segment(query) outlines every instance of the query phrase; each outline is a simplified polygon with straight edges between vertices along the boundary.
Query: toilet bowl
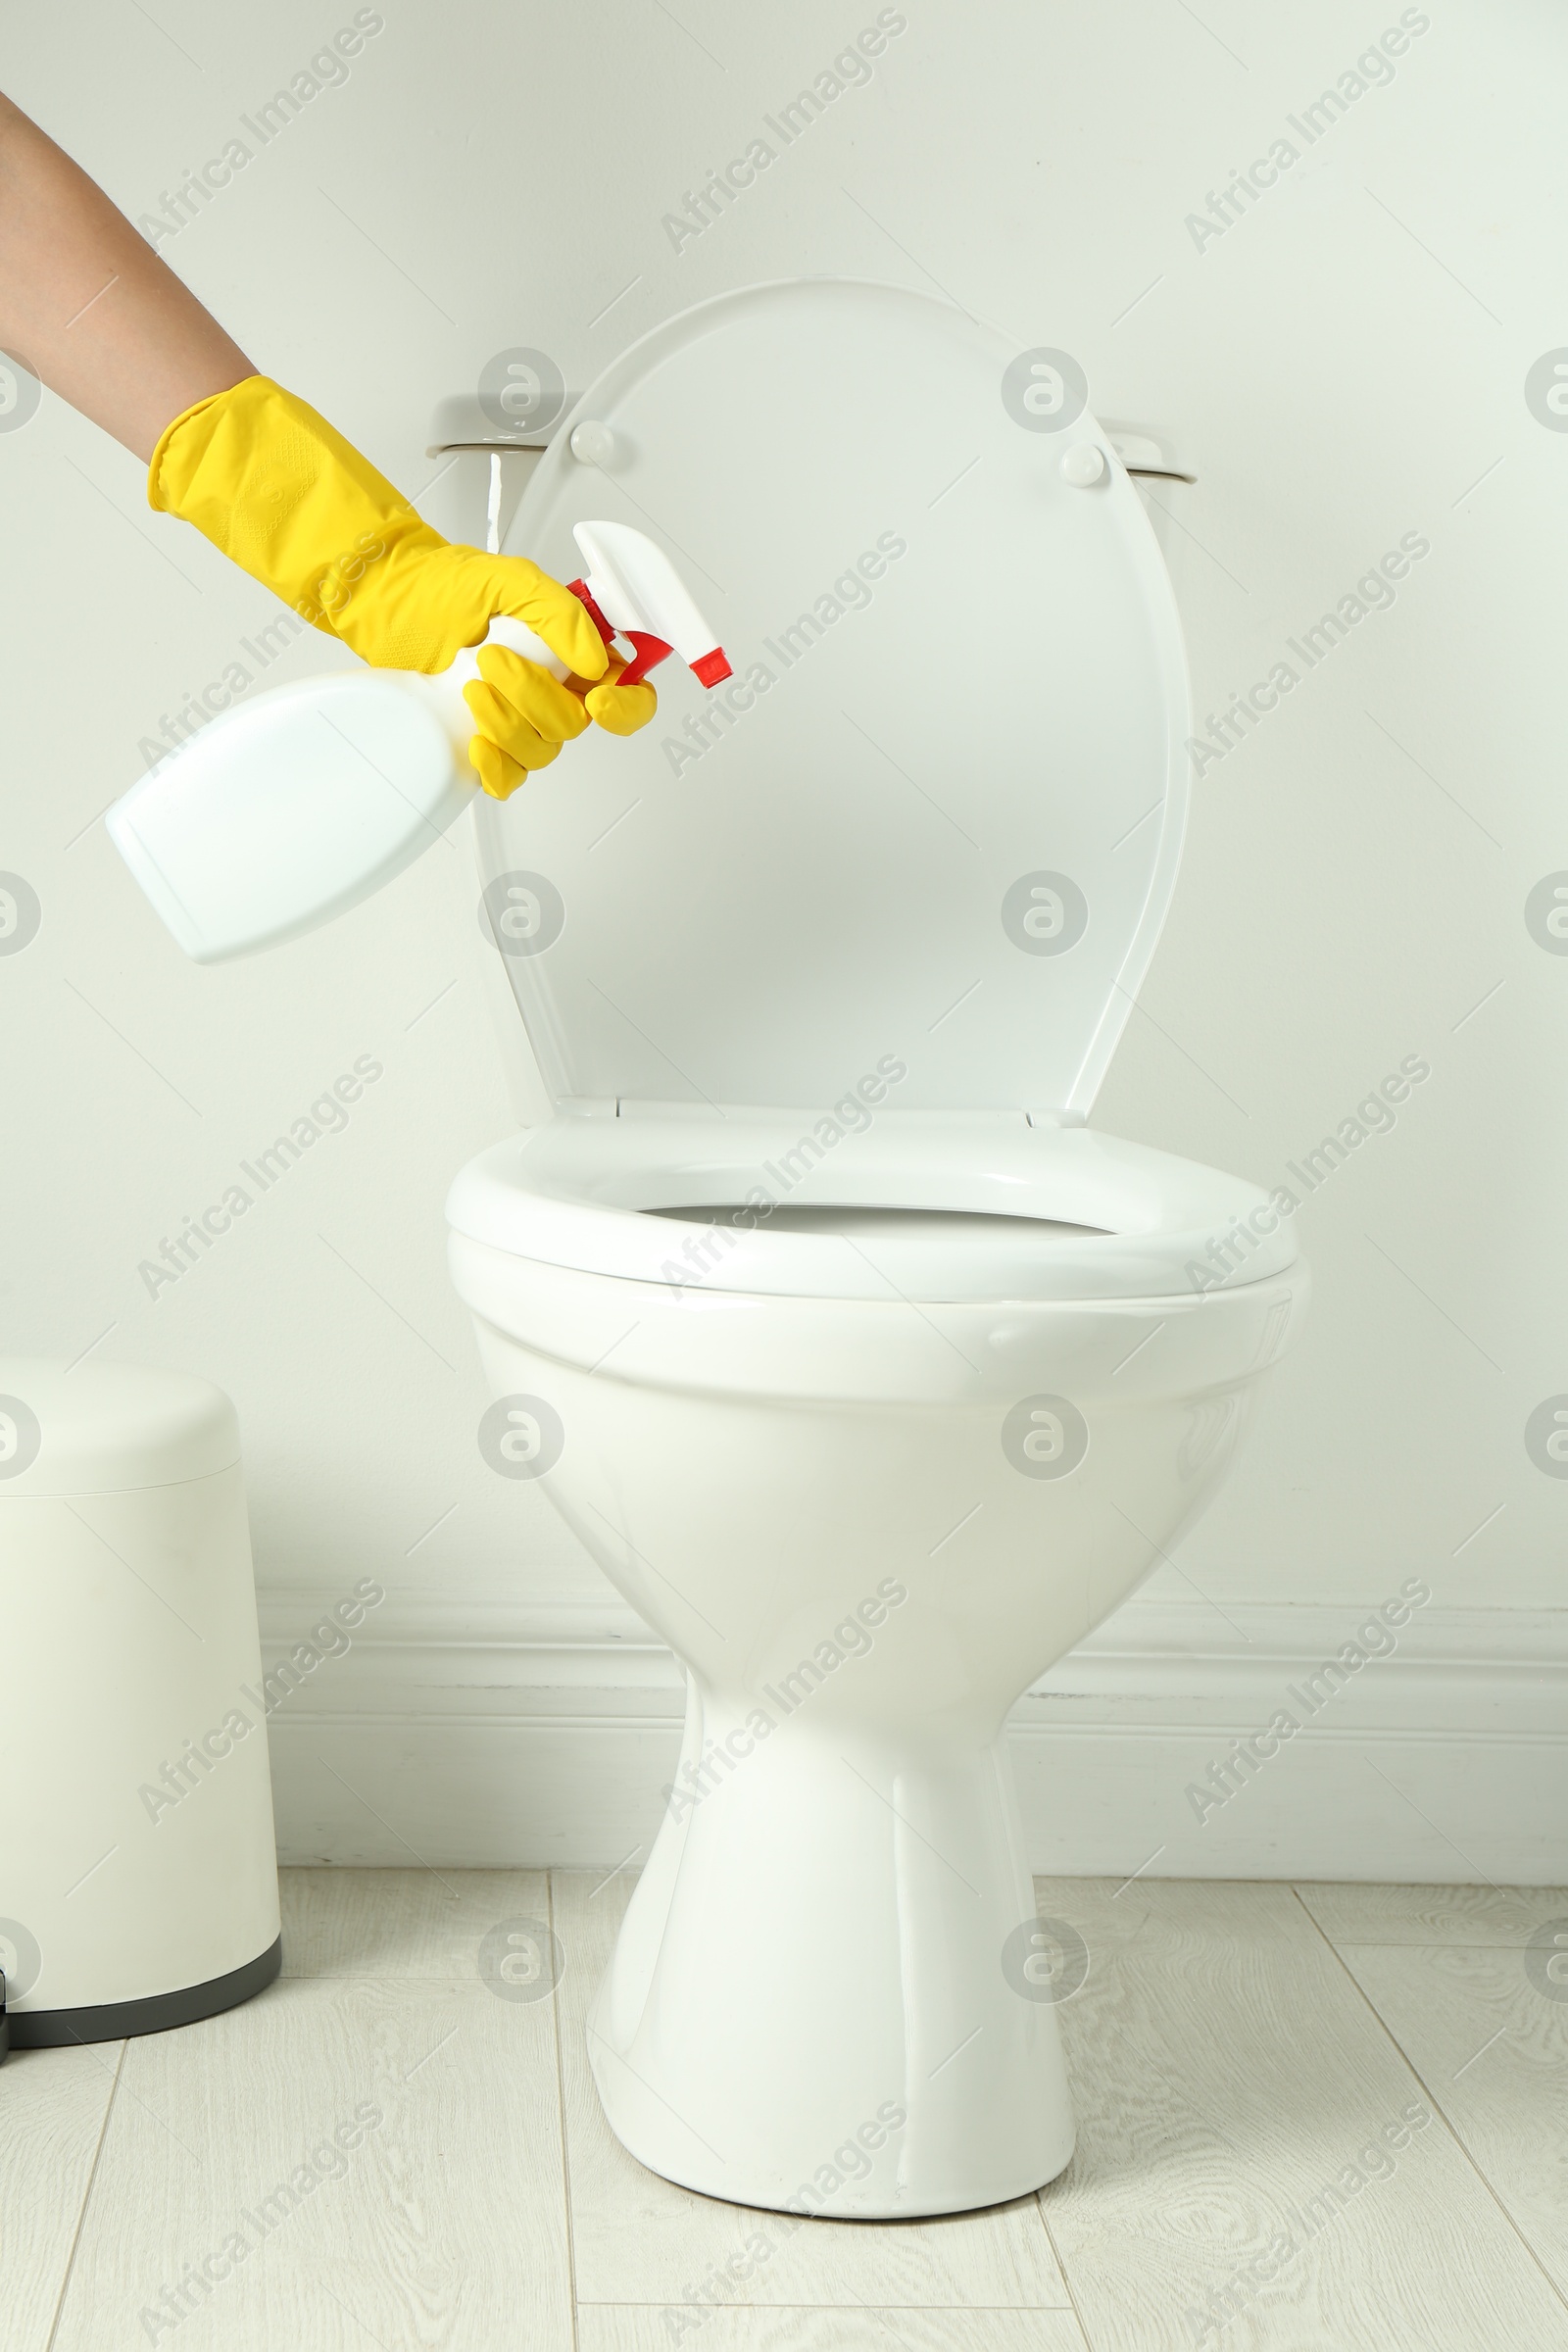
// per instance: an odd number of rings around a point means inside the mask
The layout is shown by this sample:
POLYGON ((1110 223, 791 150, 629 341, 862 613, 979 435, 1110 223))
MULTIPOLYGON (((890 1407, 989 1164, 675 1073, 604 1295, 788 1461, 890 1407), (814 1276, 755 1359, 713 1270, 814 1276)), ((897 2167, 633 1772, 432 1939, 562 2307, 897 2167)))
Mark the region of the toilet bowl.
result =
POLYGON ((548 564, 575 514, 617 494, 698 567, 743 689, 727 702, 671 689, 655 726, 629 744, 583 740, 511 803, 479 812, 484 923, 537 1065, 541 1116, 460 1172, 448 1200, 451 1262, 494 1396, 479 1442, 495 1469, 541 1485, 596 1562, 687 1666, 683 1755, 587 2032, 593 2073, 614 2132, 650 2168, 696 2190, 763 2208, 872 2218, 956 2212, 1026 2193, 1066 2165, 1074 2137, 1055 2017, 1064 1981, 1035 1910, 1004 1730, 1010 1704, 1163 1560, 1226 1475, 1252 1399, 1307 1295, 1285 1204, 1253 1184, 1091 1129, 1086 1118, 1170 904, 1186 806, 1186 684, 1171 589, 1138 497, 1058 351, 1015 354, 961 313, 893 290, 815 280, 722 297, 645 338, 590 390, 537 468, 512 537, 548 564))

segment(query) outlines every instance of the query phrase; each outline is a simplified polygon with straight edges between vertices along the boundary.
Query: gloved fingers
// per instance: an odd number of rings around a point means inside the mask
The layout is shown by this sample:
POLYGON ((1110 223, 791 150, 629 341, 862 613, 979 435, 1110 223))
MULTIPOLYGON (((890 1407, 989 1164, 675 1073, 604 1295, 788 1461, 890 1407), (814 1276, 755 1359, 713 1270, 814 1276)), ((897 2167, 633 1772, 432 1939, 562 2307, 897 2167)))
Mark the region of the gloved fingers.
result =
POLYGON ((562 747, 560 739, 542 733, 492 686, 475 681, 464 687, 464 698, 473 717, 477 731, 475 740, 485 740, 512 759, 519 767, 529 770, 541 768, 556 759, 562 747))
POLYGON ((476 657, 481 679, 491 688, 542 737, 558 742, 574 740, 590 723, 581 698, 542 666, 506 647, 483 647, 476 657))
POLYGON ((468 754, 488 796, 505 801, 528 773, 551 763, 564 741, 575 739, 592 720, 608 733, 628 736, 650 722, 657 710, 657 694, 647 681, 623 688, 617 681, 627 664, 617 657, 610 657, 607 676, 587 688, 585 700, 539 665, 504 647, 485 647, 477 656, 480 679, 466 686, 463 693, 477 729, 468 754))
POLYGON ((612 656, 607 677, 586 694, 584 705, 588 717, 606 731, 617 736, 629 736, 647 724, 657 712, 657 692, 647 680, 623 687, 617 682, 626 663, 612 656))
POLYGON ((481 786, 486 795, 498 801, 504 801, 526 780, 529 771, 484 735, 475 734, 469 741, 469 759, 478 774, 481 786))
POLYGON ((608 661, 606 646, 583 605, 568 590, 525 559, 496 558, 495 562, 505 576, 498 578, 498 610, 523 620, 574 673, 591 681, 605 676, 608 661))

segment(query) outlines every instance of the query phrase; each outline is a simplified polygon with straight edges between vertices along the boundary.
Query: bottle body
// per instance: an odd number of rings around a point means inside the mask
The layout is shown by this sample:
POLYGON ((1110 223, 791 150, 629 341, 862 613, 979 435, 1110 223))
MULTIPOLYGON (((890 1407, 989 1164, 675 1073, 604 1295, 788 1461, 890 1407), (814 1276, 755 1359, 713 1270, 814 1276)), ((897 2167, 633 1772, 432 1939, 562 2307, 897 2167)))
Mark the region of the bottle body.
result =
MULTIPOLYGON (((479 785, 466 749, 474 727, 462 688, 478 675, 478 649, 467 649, 440 675, 367 669, 297 681, 226 710, 116 803, 105 819, 116 846, 180 948, 196 961, 220 961, 297 937, 370 896, 426 850, 465 812, 479 785)), ((484 642, 506 645, 564 678, 567 668, 523 623, 500 616, 484 642)))

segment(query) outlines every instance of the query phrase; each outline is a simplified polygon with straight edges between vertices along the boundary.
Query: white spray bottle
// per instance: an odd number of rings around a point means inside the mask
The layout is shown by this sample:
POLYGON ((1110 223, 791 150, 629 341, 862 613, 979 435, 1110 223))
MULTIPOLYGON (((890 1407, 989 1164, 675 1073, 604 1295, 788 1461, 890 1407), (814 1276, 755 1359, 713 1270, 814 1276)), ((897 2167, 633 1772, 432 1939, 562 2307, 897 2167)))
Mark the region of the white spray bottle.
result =
MULTIPOLYGON (((122 858, 181 949, 197 962, 218 961, 299 936, 371 895, 434 843, 468 806, 479 785, 466 754, 474 726, 461 689, 479 674, 474 647, 439 675, 370 668, 297 681, 223 712, 112 805, 104 821, 122 858)), ((630 526, 597 520, 574 526, 586 575, 571 584, 608 643, 618 634, 634 652, 621 682, 633 683, 674 650, 708 688, 732 674, 721 648, 662 551, 630 526)), ((567 666, 520 620, 495 618, 484 643, 509 647, 564 679, 567 666)))

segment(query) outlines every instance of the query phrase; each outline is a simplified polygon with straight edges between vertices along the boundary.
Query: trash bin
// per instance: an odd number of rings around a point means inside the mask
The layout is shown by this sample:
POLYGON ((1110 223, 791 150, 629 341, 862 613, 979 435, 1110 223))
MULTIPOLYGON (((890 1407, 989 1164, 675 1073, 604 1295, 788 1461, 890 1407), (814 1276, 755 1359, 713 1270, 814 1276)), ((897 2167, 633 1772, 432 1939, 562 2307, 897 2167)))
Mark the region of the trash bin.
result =
POLYGON ((209 2016, 248 1998, 279 1973, 281 1944, 264 1695, 237 1420, 229 1398, 207 1382, 142 1367, 0 1357, 0 1960, 11 2047, 25 2048, 152 2033, 209 2016))

